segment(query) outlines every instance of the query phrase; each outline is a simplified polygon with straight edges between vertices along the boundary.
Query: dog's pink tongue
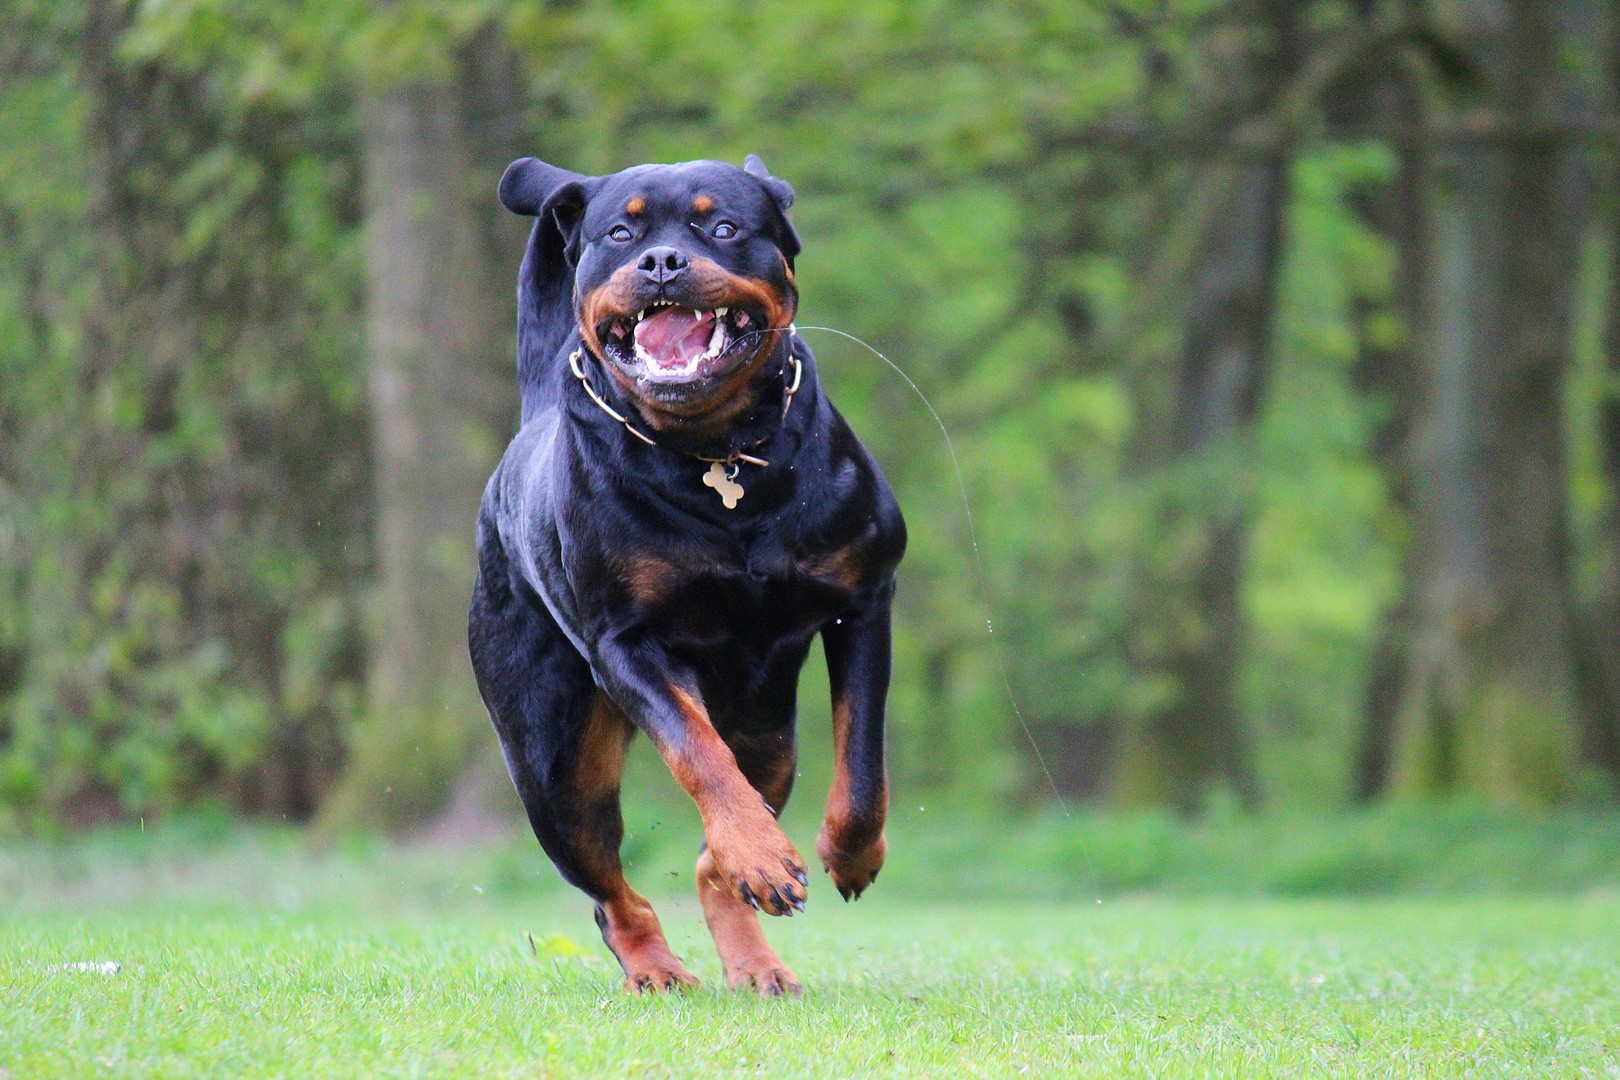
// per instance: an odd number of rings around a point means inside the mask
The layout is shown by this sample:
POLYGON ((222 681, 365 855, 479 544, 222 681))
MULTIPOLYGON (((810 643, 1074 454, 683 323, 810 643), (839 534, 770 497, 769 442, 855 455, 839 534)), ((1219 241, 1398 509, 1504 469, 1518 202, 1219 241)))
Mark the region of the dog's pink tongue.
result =
POLYGON ((667 307, 642 320, 635 328, 635 341, 662 367, 683 367, 692 355, 701 353, 706 349, 712 334, 713 313, 700 313, 684 307, 667 307))

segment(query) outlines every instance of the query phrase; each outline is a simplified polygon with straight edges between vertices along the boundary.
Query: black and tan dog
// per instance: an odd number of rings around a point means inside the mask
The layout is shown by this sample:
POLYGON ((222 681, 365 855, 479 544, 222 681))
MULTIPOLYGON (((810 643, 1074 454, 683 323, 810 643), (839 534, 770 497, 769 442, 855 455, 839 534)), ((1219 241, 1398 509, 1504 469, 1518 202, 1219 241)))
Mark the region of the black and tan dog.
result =
POLYGON ((697 890, 731 987, 797 994, 800 985, 767 945, 756 916, 804 909, 806 867, 775 821, 794 783, 796 684, 815 634, 822 634, 832 688, 836 773, 816 851, 844 898, 857 897, 876 877, 885 855, 884 707, 890 671, 890 605, 906 530, 881 471, 822 391, 811 354, 794 333, 796 234, 786 215, 794 191, 750 155, 744 169, 713 161, 640 166, 606 177, 583 177, 528 158, 512 164, 500 183, 500 199, 511 211, 537 217, 519 278, 518 368, 523 424, 486 488, 478 525, 479 570, 468 628, 473 664, 513 779, 539 841, 566 879, 596 899, 596 919, 633 992, 697 983, 671 952, 650 904, 626 883, 618 853, 623 831, 618 792, 626 745, 635 729, 645 732, 701 814, 707 845, 697 861, 697 890))

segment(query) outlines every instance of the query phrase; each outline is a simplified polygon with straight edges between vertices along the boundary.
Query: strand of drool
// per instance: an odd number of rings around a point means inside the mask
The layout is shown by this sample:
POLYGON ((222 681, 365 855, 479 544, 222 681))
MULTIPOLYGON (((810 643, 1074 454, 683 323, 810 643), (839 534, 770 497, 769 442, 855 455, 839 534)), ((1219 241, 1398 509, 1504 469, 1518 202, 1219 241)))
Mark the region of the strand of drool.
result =
POLYGON ((1051 791, 1065 817, 1072 817, 1013 691, 998 638, 994 638, 992 621, 990 617, 990 594, 979 543, 963 474, 952 439, 940 415, 920 388, 900 367, 882 353, 861 339, 837 328, 799 325, 797 331, 815 330, 837 334, 869 350, 902 378, 927 408, 943 436, 951 459, 969 531, 981 601, 985 605, 987 634, 1005 693, 1040 766, 1051 791))

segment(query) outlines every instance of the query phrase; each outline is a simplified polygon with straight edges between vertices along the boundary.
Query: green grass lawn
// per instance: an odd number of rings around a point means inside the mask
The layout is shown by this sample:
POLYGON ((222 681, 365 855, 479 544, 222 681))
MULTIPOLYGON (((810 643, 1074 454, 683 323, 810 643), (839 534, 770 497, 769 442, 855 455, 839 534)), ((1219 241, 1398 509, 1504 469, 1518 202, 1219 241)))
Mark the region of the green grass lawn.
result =
POLYGON ((537 853, 518 845, 525 868, 514 886, 505 853, 468 858, 423 851, 321 857, 290 841, 264 848, 216 846, 207 858, 135 861, 80 845, 66 855, 16 847, 0 859, 0 1023, 0 1077, 625 1076, 1529 1076, 1620 1077, 1620 896, 1600 888, 1569 899, 1494 897, 1323 899, 1095 897, 1063 902, 953 900, 949 893, 881 884, 853 906, 814 880, 808 915, 770 923, 773 942, 809 988, 803 1001, 761 1001, 715 989, 719 971, 695 902, 681 891, 658 901, 673 946, 708 983, 678 997, 629 998, 591 923, 586 901, 552 885, 537 853), (117 975, 62 970, 57 964, 116 960, 117 975))

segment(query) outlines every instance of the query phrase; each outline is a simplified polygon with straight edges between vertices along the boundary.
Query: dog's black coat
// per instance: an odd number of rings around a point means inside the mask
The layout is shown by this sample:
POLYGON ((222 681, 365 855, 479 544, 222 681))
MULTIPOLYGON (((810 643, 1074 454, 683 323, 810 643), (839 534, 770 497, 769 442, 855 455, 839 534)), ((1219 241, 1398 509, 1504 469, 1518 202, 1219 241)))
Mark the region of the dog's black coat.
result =
POLYGON ((822 391, 811 353, 787 327, 797 303, 792 267, 800 244, 785 214, 793 191, 751 157, 746 171, 718 162, 639 166, 607 177, 583 177, 528 158, 513 164, 501 182, 501 201, 515 212, 537 216, 520 273, 517 345, 523 423, 487 486, 478 523, 478 571, 469 624, 472 661, 512 776, 539 841, 566 878, 598 900, 598 920, 634 986, 672 984, 657 972, 643 979, 614 905, 628 891, 619 868, 618 774, 623 744, 602 695, 651 738, 699 804, 715 859, 732 893, 777 915, 803 903, 802 870, 786 846, 782 867, 745 865, 764 826, 738 806, 727 769, 740 772, 779 814, 792 781, 797 680, 815 634, 823 634, 839 728, 839 777, 818 849, 842 892, 856 895, 876 873, 851 868, 881 858, 884 809, 883 716, 889 673, 889 607, 906 536, 901 514, 881 471, 822 391), (729 292, 752 318, 714 371, 684 383, 644 382, 605 342, 623 313, 662 299, 699 310, 702 290, 729 292), (724 459, 740 450, 770 464, 731 463, 746 493, 735 509, 725 509, 695 455, 724 459), (598 395, 658 444, 645 443, 591 400, 569 367, 574 350, 598 395), (783 416, 792 357, 802 364, 802 382, 783 416), (735 763, 711 750, 705 722, 723 739, 735 763))

